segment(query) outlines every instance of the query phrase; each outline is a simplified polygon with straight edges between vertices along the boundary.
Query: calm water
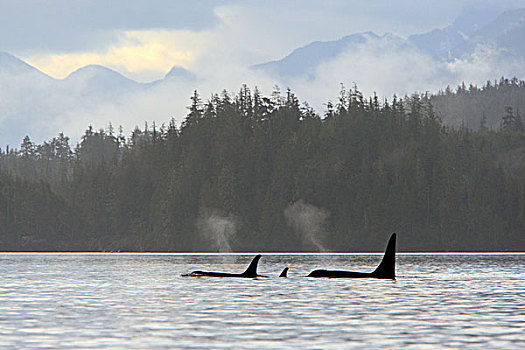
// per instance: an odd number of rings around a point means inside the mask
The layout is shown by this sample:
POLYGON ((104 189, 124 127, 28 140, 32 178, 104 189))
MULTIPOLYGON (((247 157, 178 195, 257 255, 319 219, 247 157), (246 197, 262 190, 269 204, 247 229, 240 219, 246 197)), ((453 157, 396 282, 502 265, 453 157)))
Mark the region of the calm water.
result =
POLYGON ((372 271, 382 255, 263 255, 258 270, 270 278, 248 279, 194 278, 180 277, 181 273, 199 269, 241 273, 254 255, 100 254, 0 254, 0 348, 24 349, 37 348, 85 348, 154 349, 181 348, 272 348, 416 348, 476 348, 525 349, 525 254, 475 255, 399 254, 397 258, 397 281, 365 279, 311 279, 302 277, 315 268, 343 268, 359 271, 372 271), (284 266, 290 266, 289 279, 277 278, 284 266))

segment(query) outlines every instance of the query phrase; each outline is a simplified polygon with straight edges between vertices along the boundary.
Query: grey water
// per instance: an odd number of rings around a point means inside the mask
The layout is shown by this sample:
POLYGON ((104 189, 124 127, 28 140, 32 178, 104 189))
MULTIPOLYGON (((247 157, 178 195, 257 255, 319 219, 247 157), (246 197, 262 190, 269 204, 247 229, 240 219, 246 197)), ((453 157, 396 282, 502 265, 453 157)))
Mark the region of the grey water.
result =
POLYGON ((397 280, 351 279, 314 279, 303 277, 316 268, 338 268, 365 272, 373 270, 381 258, 381 254, 262 254, 258 272, 269 277, 253 279, 180 277, 182 273, 198 269, 242 273, 254 255, 248 254, 76 254, 0 253, 0 349, 143 349, 204 348, 269 349, 306 348, 311 349, 370 348, 440 348, 525 349, 525 254, 397 254, 397 280), (290 267, 288 279, 277 277, 285 266, 290 267))

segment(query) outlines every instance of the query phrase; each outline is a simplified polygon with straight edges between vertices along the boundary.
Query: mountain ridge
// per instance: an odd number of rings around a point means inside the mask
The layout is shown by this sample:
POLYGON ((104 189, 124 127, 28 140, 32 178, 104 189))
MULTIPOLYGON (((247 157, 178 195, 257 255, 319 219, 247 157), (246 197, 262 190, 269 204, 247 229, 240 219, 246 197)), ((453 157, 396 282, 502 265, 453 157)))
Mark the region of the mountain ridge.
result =
POLYGON ((478 23, 467 15, 457 18, 452 24, 442 28, 436 28, 424 33, 411 35, 405 39, 391 33, 386 33, 380 36, 372 32, 354 33, 336 40, 322 41, 316 41, 293 50, 287 55, 282 58, 254 65, 251 68, 265 71, 271 74, 283 77, 295 76, 305 74, 312 76, 312 69, 321 63, 329 61, 346 51, 352 50, 357 51, 360 45, 364 44, 368 41, 387 40, 397 41, 397 45, 404 47, 415 47, 422 53, 436 59, 450 62, 474 53, 478 45, 489 45, 494 43, 497 47, 501 46, 507 52, 513 52, 525 58, 525 47, 516 37, 522 38, 521 42, 525 42, 525 8, 506 11, 490 20, 485 17, 480 22, 489 21, 482 24, 478 23))

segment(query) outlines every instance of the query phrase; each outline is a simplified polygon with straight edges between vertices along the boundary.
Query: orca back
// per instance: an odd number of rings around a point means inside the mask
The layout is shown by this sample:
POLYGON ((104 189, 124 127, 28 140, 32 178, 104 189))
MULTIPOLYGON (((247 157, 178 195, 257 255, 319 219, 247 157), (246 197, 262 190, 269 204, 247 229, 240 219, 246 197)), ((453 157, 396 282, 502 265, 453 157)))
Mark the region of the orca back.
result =
POLYGON ((378 278, 391 279, 395 279, 395 261, 396 239, 396 233, 393 233, 390 238, 387 244, 386 250, 381 262, 377 268, 371 274, 372 277, 378 278))

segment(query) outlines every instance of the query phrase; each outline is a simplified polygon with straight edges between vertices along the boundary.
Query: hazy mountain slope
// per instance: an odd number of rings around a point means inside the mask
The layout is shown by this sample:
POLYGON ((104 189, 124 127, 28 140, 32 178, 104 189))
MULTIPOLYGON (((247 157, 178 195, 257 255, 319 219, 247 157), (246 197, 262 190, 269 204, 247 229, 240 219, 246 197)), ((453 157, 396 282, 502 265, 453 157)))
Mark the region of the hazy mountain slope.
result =
POLYGON ((165 74, 164 80, 175 79, 179 79, 188 80, 190 81, 196 79, 196 77, 194 74, 182 67, 176 65, 171 68, 169 72, 165 74))
POLYGON ((294 50, 287 56, 282 59, 256 65, 254 67, 282 77, 302 75, 313 75, 316 67, 335 58, 347 50, 360 50, 363 46, 381 38, 391 40, 396 43, 399 50, 405 50, 409 47, 416 47, 420 52, 436 59, 452 61, 461 57, 473 55, 478 46, 490 44, 505 52, 525 58, 525 9, 504 12, 494 20, 495 14, 480 10, 466 13, 457 18, 452 24, 444 28, 437 28, 426 33, 410 35, 407 40, 391 34, 380 36, 370 32, 349 35, 334 41, 315 42, 294 50))
POLYGON ((336 57, 345 50, 354 49, 360 45, 365 44, 367 40, 380 38, 376 34, 368 32, 369 33, 363 33, 348 35, 338 40, 328 41, 317 41, 296 49, 292 51, 289 55, 280 60, 278 60, 253 66, 253 68, 263 70, 279 76, 293 76, 305 74, 312 75, 315 68, 320 64, 336 57))
POLYGON ((518 9, 520 10, 507 11, 503 13, 495 19, 475 32, 465 43, 457 46, 453 51, 454 57, 460 57, 472 54, 477 47, 481 45, 488 45, 499 51, 504 55, 510 55, 521 58, 525 57, 525 9, 518 9))
POLYGON ((0 53, 0 147, 4 147, 9 143, 12 145, 13 140, 22 140, 23 134, 22 129, 28 130, 35 128, 42 130, 51 126, 49 117, 57 112, 57 106, 52 96, 57 86, 57 81, 19 59, 7 53, 0 53))
POLYGON ((0 77, 5 78, 8 76, 12 76, 24 74, 33 74, 33 78, 39 76, 43 79, 47 79, 52 80, 52 78, 20 59, 6 52, 0 52, 0 77))
POLYGON ((408 37, 408 41, 415 45, 423 52, 438 59, 450 60, 454 58, 452 52, 455 48, 466 43, 472 35, 496 17, 496 14, 488 9, 472 9, 464 12, 456 18, 452 24, 443 28, 437 28, 425 33, 415 34, 408 37))
MULTIPOLYGON (((90 124, 97 122, 93 119, 106 111, 120 114, 122 118, 126 118, 126 108, 130 108, 131 101, 139 101, 150 106, 150 110, 154 111, 158 106, 155 101, 149 102, 151 96, 168 89, 179 81, 191 81, 196 78, 193 74, 179 67, 175 67, 161 80, 151 83, 138 83, 111 69, 98 65, 88 65, 73 72, 64 79, 55 79, 8 53, 0 53, 0 147, 18 147, 23 137, 27 135, 39 142, 50 138, 74 124, 79 133, 90 124), (90 120, 86 120, 86 116, 91 116, 90 120)), ((105 124, 111 121, 110 117, 106 117, 105 124)), ((159 119, 164 116, 154 116, 159 119)), ((145 115, 144 119, 151 117, 145 115)))

